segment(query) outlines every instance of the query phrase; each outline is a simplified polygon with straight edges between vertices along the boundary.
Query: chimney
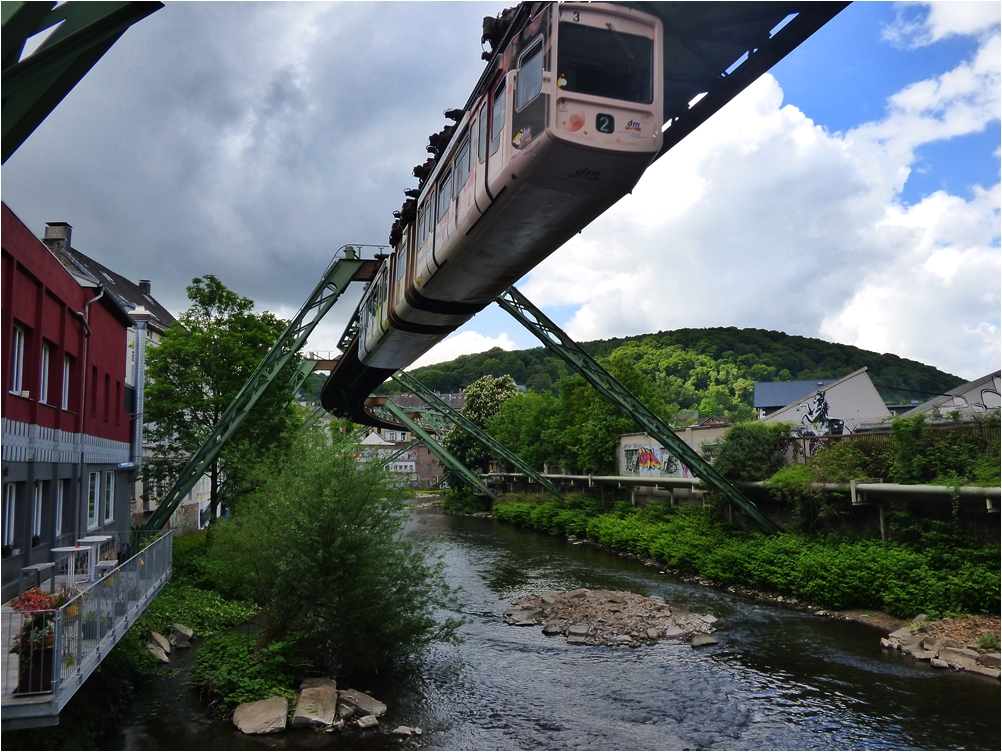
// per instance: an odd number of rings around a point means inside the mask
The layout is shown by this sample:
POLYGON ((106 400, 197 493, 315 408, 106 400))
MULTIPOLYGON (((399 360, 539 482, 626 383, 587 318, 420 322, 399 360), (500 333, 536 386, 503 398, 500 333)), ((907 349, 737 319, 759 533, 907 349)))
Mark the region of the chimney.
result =
POLYGON ((148 296, 151 292, 151 281, 141 279, 138 284, 140 291, 148 296))
POLYGON ((44 243, 51 248, 56 245, 66 248, 71 248, 71 240, 72 226, 65 222, 47 222, 44 237, 44 241, 52 241, 44 243))

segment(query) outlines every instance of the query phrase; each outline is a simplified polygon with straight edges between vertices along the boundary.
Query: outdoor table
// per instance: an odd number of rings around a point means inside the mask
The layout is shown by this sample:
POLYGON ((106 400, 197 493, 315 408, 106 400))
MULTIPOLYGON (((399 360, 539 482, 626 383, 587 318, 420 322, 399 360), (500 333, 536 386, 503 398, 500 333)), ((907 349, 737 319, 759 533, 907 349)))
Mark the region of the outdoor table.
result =
POLYGON ((70 559, 68 570, 69 587, 75 587, 76 581, 76 554, 85 553, 88 555, 88 570, 90 567, 91 558, 93 551, 92 547, 78 545, 76 546, 58 547, 50 549, 51 553, 54 554, 57 561, 63 556, 70 559))
POLYGON ((95 579, 97 561, 100 555, 100 546, 113 539, 113 535, 92 535, 77 540, 78 545, 87 546, 91 548, 93 553, 88 557, 88 572, 89 580, 93 582, 95 579))

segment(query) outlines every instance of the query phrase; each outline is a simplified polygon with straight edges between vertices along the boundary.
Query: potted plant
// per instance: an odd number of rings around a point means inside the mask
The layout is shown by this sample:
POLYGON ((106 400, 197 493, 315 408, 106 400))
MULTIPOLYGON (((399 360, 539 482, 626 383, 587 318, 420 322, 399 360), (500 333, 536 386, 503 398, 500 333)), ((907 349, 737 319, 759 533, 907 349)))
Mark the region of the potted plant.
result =
POLYGON ((112 618, 106 614, 102 614, 99 621, 97 613, 92 611, 84 616, 82 622, 82 631, 84 639, 98 639, 108 632, 112 625, 112 618))
POLYGON ((22 614, 22 624, 11 652, 18 653, 18 682, 16 694, 30 694, 50 692, 52 681, 54 631, 54 617, 57 609, 65 602, 63 597, 46 593, 38 588, 32 588, 23 592, 10 602, 11 609, 22 614))

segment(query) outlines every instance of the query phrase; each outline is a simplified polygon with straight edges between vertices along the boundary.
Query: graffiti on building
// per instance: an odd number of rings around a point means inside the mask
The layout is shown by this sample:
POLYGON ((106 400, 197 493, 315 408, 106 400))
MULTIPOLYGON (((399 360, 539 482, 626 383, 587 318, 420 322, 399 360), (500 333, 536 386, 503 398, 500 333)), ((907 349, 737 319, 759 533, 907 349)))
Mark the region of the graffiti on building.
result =
POLYGON ((962 413, 981 414, 1002 408, 1002 398, 1000 398, 1000 380, 997 376, 992 379, 992 383, 979 390, 972 391, 962 395, 954 396, 952 400, 939 408, 942 413, 955 410, 962 413))
POLYGON ((627 475, 655 476, 666 477, 690 477, 688 469, 675 457, 662 447, 642 444, 624 444, 623 449, 623 456, 624 460, 623 473, 627 475))
POLYGON ((797 406, 797 412, 804 412, 797 430, 799 436, 816 436, 839 435, 845 431, 845 425, 844 420, 831 417, 829 413, 830 408, 826 398, 826 391, 818 391, 812 400, 797 406))

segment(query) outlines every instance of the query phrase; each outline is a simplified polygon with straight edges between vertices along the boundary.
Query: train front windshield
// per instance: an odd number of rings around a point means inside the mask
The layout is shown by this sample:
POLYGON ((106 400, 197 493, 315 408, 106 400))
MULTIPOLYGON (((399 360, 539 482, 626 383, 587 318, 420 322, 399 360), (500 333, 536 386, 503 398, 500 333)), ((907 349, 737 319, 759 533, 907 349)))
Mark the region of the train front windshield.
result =
POLYGON ((566 91, 645 104, 653 104, 653 39, 617 31, 612 23, 603 28, 597 28, 578 23, 560 22, 558 49, 558 87, 566 91))

